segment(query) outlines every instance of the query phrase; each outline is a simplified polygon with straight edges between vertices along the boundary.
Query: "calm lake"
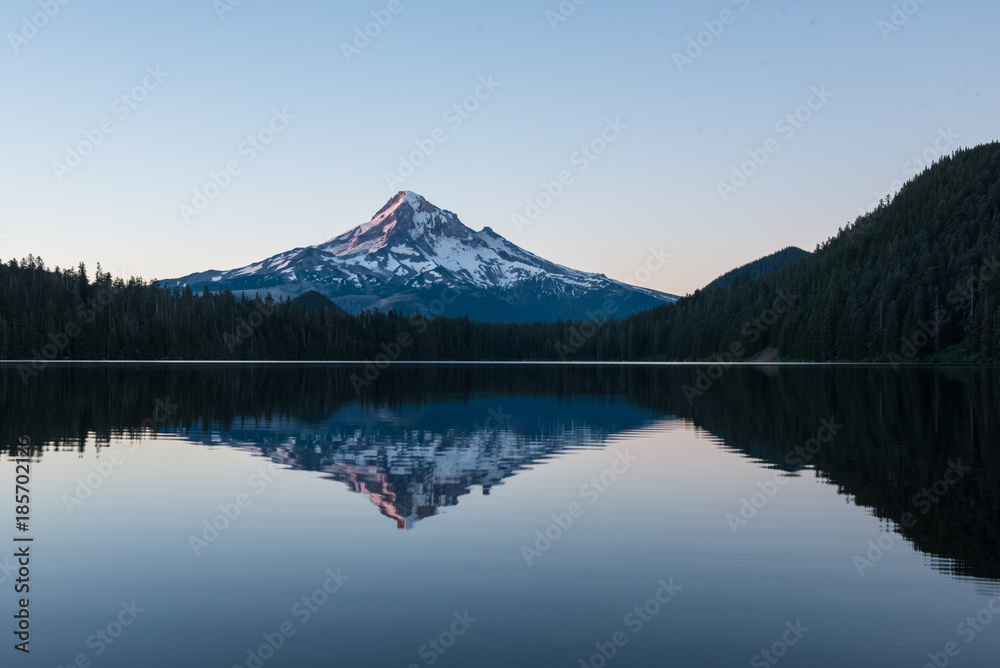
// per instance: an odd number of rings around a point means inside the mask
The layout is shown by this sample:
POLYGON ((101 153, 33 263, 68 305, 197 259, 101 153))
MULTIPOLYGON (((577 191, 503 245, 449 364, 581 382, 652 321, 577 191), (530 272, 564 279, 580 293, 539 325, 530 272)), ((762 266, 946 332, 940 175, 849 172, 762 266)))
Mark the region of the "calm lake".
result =
POLYGON ((51 367, 25 384, 14 366, 0 367, 0 412, 5 451, 0 457, 0 619, 0 666, 160 667, 494 667, 929 666, 996 667, 1000 653, 1000 372, 993 368, 788 367, 437 365, 392 367, 359 382, 362 366, 128 366, 51 367), (31 439, 28 531, 16 529, 16 442, 31 439), (29 599, 30 655, 15 650, 22 597, 29 599), (15 593, 20 570, 14 551, 30 544, 30 593, 15 593))

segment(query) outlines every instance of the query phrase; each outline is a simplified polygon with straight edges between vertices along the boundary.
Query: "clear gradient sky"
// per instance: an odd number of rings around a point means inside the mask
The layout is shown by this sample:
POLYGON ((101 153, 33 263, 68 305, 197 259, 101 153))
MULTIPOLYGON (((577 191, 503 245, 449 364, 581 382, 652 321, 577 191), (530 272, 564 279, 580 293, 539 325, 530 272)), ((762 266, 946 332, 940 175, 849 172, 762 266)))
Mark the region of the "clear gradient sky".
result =
POLYGON ((1000 139, 999 5, 983 0, 929 0, 842 2, 731 0, 692 3, 586 0, 581 5, 557 0, 456 1, 178 0, 155 2, 96 0, 7 0, 0 9, 0 82, 0 258, 40 255, 50 267, 100 263, 115 275, 171 278, 202 270, 235 268, 295 247, 317 244, 369 219, 396 190, 413 189, 477 230, 487 226, 546 259, 623 280, 658 249, 673 256, 642 285, 679 294, 691 292, 736 266, 792 244, 810 250, 914 171, 911 157, 1000 139), (185 219, 180 208, 231 162, 237 172, 204 210, 185 219), (525 227, 512 221, 565 170, 563 192, 525 227), (768 161, 734 191, 719 192, 751 151, 768 161), (386 182, 420 141, 425 148, 411 177, 386 182), (604 133, 615 140, 598 156, 578 152, 604 133), (88 154, 73 168, 66 147, 81 144, 88 154), (369 24, 370 43, 355 39, 374 13, 387 25, 369 24), (777 123, 797 109, 803 121, 777 123), (453 108, 478 92, 468 111, 453 108))

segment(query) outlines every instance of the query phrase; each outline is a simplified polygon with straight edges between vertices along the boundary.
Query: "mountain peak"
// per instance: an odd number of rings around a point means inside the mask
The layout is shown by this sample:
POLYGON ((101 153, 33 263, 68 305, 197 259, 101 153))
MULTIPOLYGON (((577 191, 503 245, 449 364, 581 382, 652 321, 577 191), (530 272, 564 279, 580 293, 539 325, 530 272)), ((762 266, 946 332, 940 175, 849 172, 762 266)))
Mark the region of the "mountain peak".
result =
POLYGON ((375 214, 371 220, 337 237, 315 247, 338 256, 353 255, 366 255, 385 247, 393 240, 399 240, 401 236, 416 239, 426 235, 429 227, 437 222, 439 218, 447 218, 450 214, 446 214, 414 191, 400 191, 395 195, 375 214))
POLYGON ((422 202, 427 202, 421 195, 409 190, 399 192, 391 198, 383 208, 375 215, 377 216, 390 209, 394 210, 404 204, 408 204, 412 208, 416 208, 422 202))
POLYGON ((389 199, 387 203, 379 210, 371 220, 369 224, 376 224, 389 217, 405 205, 416 211, 420 207, 421 203, 426 203, 425 199, 416 192, 408 191, 401 191, 389 199))

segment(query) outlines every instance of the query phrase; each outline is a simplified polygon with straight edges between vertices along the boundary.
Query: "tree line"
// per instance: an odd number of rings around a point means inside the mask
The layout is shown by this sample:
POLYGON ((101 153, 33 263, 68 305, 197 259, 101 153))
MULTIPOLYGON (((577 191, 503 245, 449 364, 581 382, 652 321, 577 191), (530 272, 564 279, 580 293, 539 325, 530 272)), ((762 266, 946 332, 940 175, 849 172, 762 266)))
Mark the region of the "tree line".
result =
POLYGON ((871 213, 844 227, 809 255, 757 271, 738 271, 722 283, 670 304, 625 318, 521 324, 488 323, 391 312, 348 313, 315 293, 294 299, 236 295, 228 289, 194 295, 190 288, 169 288, 137 278, 114 278, 99 266, 91 279, 84 264, 72 269, 49 268, 36 256, 0 264, 0 360, 32 360, 20 367, 23 375, 33 378, 52 360, 370 360, 379 362, 443 360, 660 361, 748 361, 764 356, 790 361, 951 362, 1000 362, 1000 142, 956 152, 909 182, 891 202, 887 198, 871 213))

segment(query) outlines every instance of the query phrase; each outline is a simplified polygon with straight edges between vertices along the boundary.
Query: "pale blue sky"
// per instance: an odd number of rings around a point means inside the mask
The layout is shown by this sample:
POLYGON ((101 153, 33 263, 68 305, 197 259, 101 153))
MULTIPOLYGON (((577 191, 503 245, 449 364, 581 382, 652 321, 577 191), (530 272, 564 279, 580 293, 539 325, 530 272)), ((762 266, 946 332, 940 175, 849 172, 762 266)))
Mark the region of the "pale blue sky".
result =
POLYGON ((527 250, 570 266, 625 280, 658 248, 674 258, 642 284, 678 294, 694 291, 728 269, 791 244, 810 250, 907 175, 911 155, 998 140, 1000 61, 996 38, 1000 6, 979 0, 908 0, 900 29, 888 33, 894 2, 722 0, 694 3, 587 0, 554 29, 546 12, 559 11, 559 0, 471 2, 417 0, 340 2, 245 0, 220 20, 220 1, 7 0, 0 11, 0 80, 4 85, 0 111, 0 259, 38 254, 50 265, 101 264, 114 273, 166 279, 199 270, 236 268, 288 249, 318 243, 368 220, 397 189, 411 188, 476 229, 490 226, 527 250), (240 171, 203 211, 186 222, 179 209, 231 161, 240 171), (511 219, 566 169, 573 180, 530 225, 518 228, 511 219), (718 187, 739 163, 770 146, 767 162, 724 202, 718 187), (435 149, 403 184, 391 188, 385 177, 422 139, 435 149), (372 20, 372 11, 393 18, 349 63, 341 46, 372 20), (814 87, 831 93, 792 134, 777 121, 807 103, 814 87), (101 141, 72 173, 53 166, 89 132, 101 141), (575 153, 606 130, 608 120, 620 120, 604 153, 591 159, 575 153), (295 119, 274 120, 274 141, 259 152, 242 142, 271 124, 277 108, 295 119), (673 55, 702 33, 703 52, 680 69, 673 55), (478 91, 483 99, 466 118, 446 111, 478 91), (37 31, 25 26, 42 5, 55 14, 37 31), (131 109, 118 99, 146 81, 131 109), (150 77, 147 67, 170 76, 150 77))

